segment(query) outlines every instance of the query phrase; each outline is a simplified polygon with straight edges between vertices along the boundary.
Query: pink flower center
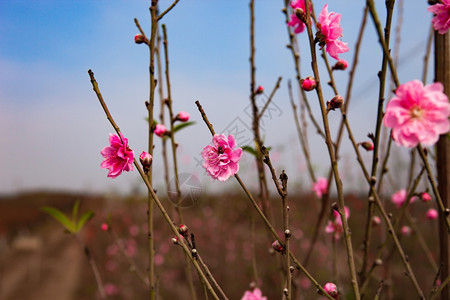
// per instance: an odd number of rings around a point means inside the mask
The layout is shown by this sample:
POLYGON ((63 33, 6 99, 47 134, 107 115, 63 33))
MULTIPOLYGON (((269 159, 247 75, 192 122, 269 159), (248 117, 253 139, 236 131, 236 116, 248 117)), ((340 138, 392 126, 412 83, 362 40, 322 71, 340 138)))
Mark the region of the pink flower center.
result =
POLYGON ((421 118, 423 114, 423 110, 417 106, 414 106, 410 111, 410 115, 412 119, 419 119, 421 118))

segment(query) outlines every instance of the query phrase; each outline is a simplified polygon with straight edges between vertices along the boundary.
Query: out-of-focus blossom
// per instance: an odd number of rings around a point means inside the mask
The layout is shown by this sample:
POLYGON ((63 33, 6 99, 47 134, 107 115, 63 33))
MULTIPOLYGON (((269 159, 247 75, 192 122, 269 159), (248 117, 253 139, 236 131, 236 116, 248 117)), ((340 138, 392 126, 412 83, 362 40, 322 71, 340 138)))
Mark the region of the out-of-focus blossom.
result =
POLYGON ((334 70, 346 70, 348 67, 348 63, 347 61, 343 59, 339 59, 336 63, 332 68, 334 70))
POLYGON ((431 196, 426 192, 422 192, 424 193, 421 193, 421 199, 425 202, 427 202, 431 200, 431 196))
POLYGON ((190 117, 188 113, 184 111, 180 111, 176 116, 176 118, 175 119, 180 121, 182 122, 186 122, 188 121, 190 117))
POLYGON ((101 226, 101 230, 103 231, 107 231, 108 229, 108 224, 106 223, 102 223, 101 226))
POLYGON ((167 131, 166 127, 162 124, 157 124, 155 127, 154 132, 157 136, 162 137, 167 131))
MULTIPOLYGON (((343 232, 343 229, 342 220, 339 214, 340 213, 335 210, 334 209, 333 214, 334 219, 329 221, 327 224, 325 228, 325 232, 329 234, 333 234, 336 240, 340 238, 343 232)), ((344 210, 346 218, 347 220, 350 216, 350 209, 346 206, 345 205, 344 210)))
POLYGON ((313 183, 312 192, 313 190, 316 194, 318 198, 322 198, 323 195, 327 194, 328 190, 328 180, 325 178, 321 177, 320 176, 314 184, 313 183))
POLYGON ((444 134, 448 132, 450 128, 450 123, 449 119, 450 113, 450 104, 447 97, 443 92, 443 85, 439 82, 423 86, 422 82, 418 80, 414 80, 399 86, 395 92, 396 96, 387 104, 386 111, 384 118, 384 125, 392 129, 392 137, 398 145, 411 148, 417 146, 419 143, 425 146, 431 146, 437 142, 440 134, 444 134))
POLYGON ((367 151, 372 151, 374 149, 374 145, 373 143, 369 141, 364 141, 366 142, 361 142, 360 145, 367 151))
POLYGON ((117 286, 113 284, 109 283, 106 283, 104 286, 104 290, 106 295, 109 296, 113 296, 118 294, 119 292, 119 290, 117 286))
POLYGON ((335 284, 333 283, 326 283, 323 287, 327 294, 334 298, 336 298, 338 295, 338 290, 335 284))
POLYGON ((301 85, 303 90, 307 91, 311 91, 315 89, 317 85, 315 78, 314 78, 310 76, 307 77, 301 81, 301 85))
POLYGON ((430 209, 426 212, 426 217, 431 220, 433 220, 437 218, 438 216, 438 211, 435 209, 432 208, 430 209))
POLYGON ((241 298, 241 300, 267 300, 267 297, 263 296, 261 291, 259 288, 255 288, 251 291, 245 291, 244 295, 241 298))
MULTIPOLYGON (((402 189, 398 191, 391 196, 391 200, 395 205, 397 208, 401 208, 407 199, 407 191, 404 189, 402 189)), ((412 198, 410 202, 412 202, 413 199, 412 198)))
POLYGON ((134 158, 134 152, 128 146, 128 139, 126 138, 120 133, 120 137, 115 134, 110 134, 109 138, 110 146, 104 147, 100 154, 106 159, 101 163, 101 168, 109 169, 108 177, 115 178, 120 175, 124 171, 132 171, 134 168, 133 164, 134 158))
POLYGON ((317 35, 321 49, 325 46, 328 53, 332 57, 338 60, 339 59, 338 54, 343 53, 349 51, 349 48, 346 43, 342 42, 340 39, 343 30, 340 25, 341 15, 334 12, 328 12, 328 4, 325 4, 320 14, 319 14, 317 26, 318 30, 317 35))
POLYGON ((377 226, 381 224, 381 219, 377 216, 373 216, 372 221, 373 226, 377 226))
POLYGON ((135 225, 133 225, 129 227, 129 232, 132 237, 136 237, 139 233, 140 231, 139 226, 135 225))
POLYGON ((260 94, 264 93, 264 87, 262 86, 258 86, 258 87, 255 92, 255 94, 259 95, 260 94))
POLYGON ((294 28, 294 32, 298 34, 299 33, 303 32, 306 26, 303 20, 300 19, 295 12, 296 9, 297 9, 305 15, 304 13, 306 10, 305 5, 305 1, 303 0, 293 0, 295 1, 291 1, 290 5, 294 11, 290 16, 290 21, 286 24, 289 26, 294 28))
POLYGON ((204 160, 203 165, 208 175, 215 179, 222 181, 226 180, 231 176, 236 174, 240 168, 238 163, 242 155, 242 148, 233 149, 237 146, 236 145, 233 135, 228 135, 228 139, 224 134, 216 134, 213 138, 213 146, 209 145, 205 146, 201 154, 204 160))
POLYGON ((442 3, 437 3, 433 5, 430 6, 427 10, 435 15, 432 20, 432 23, 435 30, 440 34, 446 34, 450 27, 450 0, 442 0, 442 3))
POLYGON ((408 226, 403 226, 401 229, 401 234, 404 236, 410 236, 412 232, 411 228, 408 226))

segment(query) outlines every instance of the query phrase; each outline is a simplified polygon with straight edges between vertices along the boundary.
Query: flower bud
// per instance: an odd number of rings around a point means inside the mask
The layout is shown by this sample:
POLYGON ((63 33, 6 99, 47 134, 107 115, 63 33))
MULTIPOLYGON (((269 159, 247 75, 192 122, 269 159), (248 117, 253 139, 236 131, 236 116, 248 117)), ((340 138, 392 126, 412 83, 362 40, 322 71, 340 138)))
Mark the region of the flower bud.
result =
POLYGON ((411 228, 407 226, 403 226, 401 229, 401 234, 405 236, 410 236, 411 234, 411 228))
POLYGON ((426 216, 429 220, 433 220, 437 218, 438 217, 438 213, 436 209, 435 209, 432 208, 427 211, 426 216))
POLYGON ((346 70, 348 66, 348 62, 347 61, 343 59, 339 59, 336 63, 332 68, 334 70, 346 70))
POLYGON ((143 168, 144 173, 146 173, 147 174, 150 169, 150 168, 152 164, 152 155, 144 151, 143 150, 139 157, 141 163, 143 168))
POLYGON ((136 34, 134 38, 136 44, 141 44, 146 42, 146 40, 145 36, 144 36, 141 34, 136 34))
POLYGON ((104 231, 108 231, 109 228, 107 223, 102 223, 101 226, 101 230, 104 231))
POLYGON ((427 202, 431 200, 431 196, 426 192, 422 192, 424 193, 421 193, 421 197, 424 202, 427 202))
POLYGON ((341 95, 336 95, 331 101, 327 101, 327 111, 333 110, 337 109, 341 107, 344 101, 344 100, 341 95))
POLYGON ((372 220, 372 224, 373 226, 377 226, 381 224, 381 219, 377 216, 373 216, 372 220))
POLYGON ((374 145, 373 143, 369 141, 364 141, 366 142, 361 142, 360 145, 367 151, 372 151, 374 149, 374 145))
POLYGON ((171 238, 172 243, 175 244, 179 244, 179 242, 177 238, 171 238))
POLYGON ((182 122, 186 122, 188 121, 190 116, 189 115, 187 112, 181 111, 176 115, 175 121, 176 120, 178 120, 182 122))
POLYGON ((308 91, 314 90, 316 88, 317 84, 317 83, 314 77, 309 76, 302 80, 301 81, 301 85, 303 89, 303 90, 308 91))
POLYGON ((302 22, 306 24, 306 16, 305 11, 301 8, 299 7, 295 9, 294 12, 298 19, 302 21, 302 22))
POLYGON ((263 86, 258 86, 258 87, 255 92, 256 95, 264 93, 264 89, 263 86))
POLYGON ((338 294, 338 291, 336 285, 333 283, 326 283, 324 286, 324 290, 325 290, 327 294, 334 298, 337 298, 338 294))
POLYGON ((187 234, 188 231, 188 227, 185 225, 181 224, 178 229, 178 230, 181 235, 183 235, 187 234))
POLYGON ((167 131, 167 130, 165 126, 161 124, 157 124, 155 127, 154 132, 157 136, 162 137, 167 131))
POLYGON ((272 243, 272 247, 275 251, 279 252, 283 252, 284 250, 284 248, 278 240, 276 240, 272 243))

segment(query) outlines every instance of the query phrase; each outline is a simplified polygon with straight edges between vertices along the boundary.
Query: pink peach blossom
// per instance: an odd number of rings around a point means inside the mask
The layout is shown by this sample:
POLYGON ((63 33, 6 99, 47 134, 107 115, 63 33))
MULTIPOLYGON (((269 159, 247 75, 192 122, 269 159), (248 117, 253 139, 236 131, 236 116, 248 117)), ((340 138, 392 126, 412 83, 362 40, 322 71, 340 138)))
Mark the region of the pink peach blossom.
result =
POLYGON ((263 296, 261 290, 258 288, 254 288, 253 291, 245 291, 244 295, 241 298, 241 300, 267 300, 267 297, 263 296))
POLYGON ((120 133, 120 137, 115 134, 110 134, 109 138, 110 146, 104 147, 100 154, 106 159, 101 163, 101 168, 109 169, 108 177, 115 178, 120 175, 124 171, 132 171, 134 168, 133 164, 134 158, 134 152, 128 146, 128 139, 126 138, 120 133))
POLYGON ((152 164, 152 159, 153 161, 152 155, 144 151, 143 150, 139 157, 141 164, 143 168, 144 173, 148 173, 152 164))
POLYGON ((328 12, 328 4, 325 4, 319 16, 318 20, 317 27, 320 32, 318 33, 319 41, 319 45, 321 46, 321 50, 326 45, 326 50, 330 56, 338 60, 339 59, 338 54, 343 53, 349 51, 349 48, 346 43, 345 43, 338 39, 342 36, 343 29, 340 26, 341 15, 334 12, 328 12))
POLYGON ((412 232, 411 228, 408 226, 403 226, 401 229, 401 234, 405 236, 410 236, 412 232))
POLYGON ((421 197, 424 202, 427 202, 431 200, 431 196, 426 192, 422 192, 424 193, 421 193, 421 197))
POLYGON ((336 298, 338 295, 338 291, 336 285, 333 283, 326 283, 323 287, 327 294, 334 298, 336 298))
POLYGON ((177 120, 178 120, 182 122, 186 122, 188 121, 190 117, 188 113, 184 111, 181 111, 177 114, 176 119, 177 120))
POLYGON ((431 220, 433 220, 437 218, 438 216, 438 211, 435 209, 432 208, 430 209, 426 212, 426 217, 431 220))
POLYGON ((381 224, 381 220, 380 217, 376 216, 373 216, 372 220, 372 224, 373 226, 377 226, 381 224))
POLYGON ((407 193, 405 189, 401 189, 392 195, 391 200, 395 205, 397 208, 401 208, 405 202, 406 201, 407 193))
POLYGON ((442 0, 442 3, 438 3, 430 6, 427 10, 435 15, 433 16, 432 22, 434 29, 440 34, 444 34, 449 30, 450 26, 450 0, 442 0))
POLYGON ((154 132, 157 136, 162 137, 167 131, 166 127, 162 124, 157 124, 155 127, 154 132))
POLYGON ((446 134, 450 129, 450 123, 449 119, 450 113, 450 104, 447 97, 443 92, 443 86, 440 82, 424 86, 421 81, 414 80, 399 86, 396 91, 396 96, 387 104, 386 111, 384 118, 384 125, 392 129, 392 137, 398 145, 411 148, 417 146, 419 143, 425 146, 431 146, 437 142, 440 134, 446 134))
POLYGON ((204 147, 201 154, 204 160, 203 167, 206 171, 208 175, 215 179, 222 181, 226 180, 231 176, 237 173, 239 169, 239 165, 238 163, 242 155, 242 148, 238 148, 233 150, 236 146, 235 140, 232 134, 227 137, 223 134, 213 136, 213 142, 214 146, 208 145, 204 147))
POLYGON ((116 295, 119 293, 119 290, 117 286, 113 284, 109 283, 106 283, 104 286, 104 290, 107 296, 111 296, 116 295))
POLYGON ((317 84, 317 83, 314 77, 309 76, 307 77, 301 81, 301 85, 303 89, 303 90, 307 91, 311 91, 316 88, 317 84))
POLYGON ((107 231, 108 229, 108 224, 106 223, 102 223, 101 226, 101 230, 103 231, 107 231))
POLYGON ((339 59, 332 68, 334 70, 346 70, 348 67, 348 62, 344 59, 339 59))
POLYGON ((326 178, 320 177, 319 177, 315 183, 313 185, 312 190, 316 193, 317 197, 321 198, 322 196, 328 192, 328 181, 326 178))

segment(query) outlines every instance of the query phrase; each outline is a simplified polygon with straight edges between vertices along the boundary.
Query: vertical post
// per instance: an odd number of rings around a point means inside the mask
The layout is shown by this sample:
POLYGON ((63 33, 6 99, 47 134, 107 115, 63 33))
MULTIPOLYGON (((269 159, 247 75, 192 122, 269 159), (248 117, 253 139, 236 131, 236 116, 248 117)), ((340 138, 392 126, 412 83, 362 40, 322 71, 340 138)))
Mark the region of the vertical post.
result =
MULTIPOLYGON (((435 31, 435 82, 441 82, 444 86, 444 92, 448 97, 450 94, 450 34, 447 32, 446 34, 442 35, 435 31)), ((450 196, 450 142, 447 135, 441 135, 441 136, 437 144, 437 166, 438 188, 444 207, 448 208, 448 203, 450 196)), ((444 217, 440 215, 439 222, 440 258, 442 266, 440 277, 442 283, 446 279, 449 274, 449 253, 448 232, 447 227, 444 221, 444 217)), ((441 299, 445 300, 449 299, 449 292, 448 285, 441 291, 441 299)))

